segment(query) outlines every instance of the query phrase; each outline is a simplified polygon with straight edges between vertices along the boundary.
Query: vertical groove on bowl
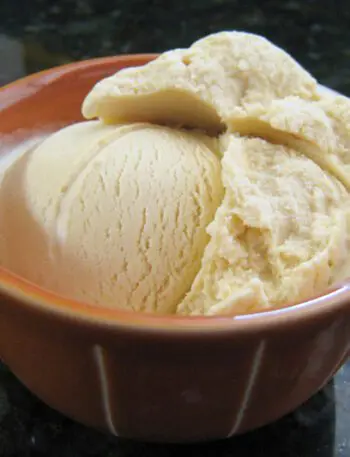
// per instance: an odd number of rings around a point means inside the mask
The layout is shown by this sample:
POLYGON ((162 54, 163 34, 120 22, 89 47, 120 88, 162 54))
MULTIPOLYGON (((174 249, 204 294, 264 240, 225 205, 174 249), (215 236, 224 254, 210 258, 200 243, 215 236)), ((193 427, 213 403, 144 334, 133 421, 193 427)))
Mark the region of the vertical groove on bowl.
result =
POLYGON ((103 348, 99 345, 95 345, 93 348, 93 354, 96 364, 97 369, 97 373, 100 383, 100 387, 102 406, 105 415, 106 427, 108 428, 109 432, 116 436, 118 436, 115 425, 113 421, 112 412, 111 401, 110 397, 108 372, 105 361, 104 352, 103 348))
POLYGON ((252 391, 250 401, 256 408, 248 408, 241 422, 238 432, 241 433, 249 429, 258 427, 281 417, 281 411, 289 412, 297 407, 326 384, 344 359, 344 348, 349 337, 349 326, 341 316, 337 319, 329 320, 313 330, 300 328, 297 334, 293 328, 289 333, 284 332, 274 338, 269 338, 266 342, 264 362, 261 366, 256 381, 257 388, 252 391))
POLYGON ((5 303, 6 299, 1 301, 0 312, 0 341, 1 355, 15 375, 31 390, 40 398, 52 407, 59 410, 74 419, 79 420, 90 426, 99 427, 104 423, 104 416, 99 395, 99 381, 96 371, 96 363, 92 355, 90 343, 80 335, 78 331, 57 324, 54 320, 44 319, 18 312, 15 301, 5 303))
POLYGON ((246 411, 249 406, 250 400, 259 372, 263 359, 266 343, 263 339, 258 345, 255 354, 253 358, 250 372, 248 374, 246 388, 243 396, 241 405, 234 422, 233 426, 228 435, 228 438, 234 435, 239 429, 243 420, 246 411))

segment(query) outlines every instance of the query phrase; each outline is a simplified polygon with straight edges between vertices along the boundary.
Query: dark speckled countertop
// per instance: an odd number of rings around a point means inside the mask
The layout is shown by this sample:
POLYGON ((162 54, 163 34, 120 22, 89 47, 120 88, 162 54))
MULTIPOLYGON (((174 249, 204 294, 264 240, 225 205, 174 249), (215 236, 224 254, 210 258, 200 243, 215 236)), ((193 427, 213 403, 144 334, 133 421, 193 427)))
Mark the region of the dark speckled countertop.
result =
MULTIPOLYGON (((29 73, 60 64, 89 57, 127 53, 154 52, 187 45, 203 35, 224 29, 246 30, 264 35, 290 52, 324 84, 350 96, 350 2, 343 0, 207 0, 175 1, 167 0, 0 0, 0 86, 29 73)), ((26 390, 0 362, 0 456, 37 457, 41 456, 58 457, 168 457, 179 456, 183 453, 196 457, 216 456, 281 457, 350 457, 350 361, 325 388, 292 414, 260 430, 228 440, 210 444, 185 446, 153 445, 119 440, 101 434, 73 422, 47 407, 26 390)))

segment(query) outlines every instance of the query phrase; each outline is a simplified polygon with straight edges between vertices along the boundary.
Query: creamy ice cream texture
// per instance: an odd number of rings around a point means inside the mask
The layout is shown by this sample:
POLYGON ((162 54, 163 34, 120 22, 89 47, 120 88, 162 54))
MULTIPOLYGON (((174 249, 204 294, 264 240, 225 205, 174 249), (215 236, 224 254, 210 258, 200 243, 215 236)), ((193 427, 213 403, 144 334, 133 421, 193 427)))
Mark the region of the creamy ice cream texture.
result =
POLYGON ((15 162, 3 176, 0 192, 0 263, 30 280, 58 293, 96 305, 162 313, 199 314, 207 315, 245 313, 300 301, 322 292, 338 278, 346 263, 349 245, 350 129, 350 101, 346 97, 321 95, 316 80, 285 52, 261 37, 240 32, 222 32, 199 40, 189 48, 169 51, 143 67, 127 68, 99 82, 85 98, 82 109, 86 119, 100 118, 70 126, 52 135, 15 162))
POLYGON ((3 255, 11 269, 23 276, 56 292, 95 304, 126 307, 149 311, 174 312, 177 304, 190 287, 199 268, 203 251, 209 238, 205 228, 213 218, 222 198, 220 161, 216 155, 217 141, 200 133, 189 132, 146 124, 133 124, 117 126, 109 126, 93 121, 70 126, 49 137, 39 146, 16 163, 3 181, 3 191, 6 195, 6 202, 2 204, 1 220, 6 224, 1 231, 6 238, 3 244, 8 249, 3 255), (17 226, 22 234, 17 233, 16 256, 11 243, 17 226))

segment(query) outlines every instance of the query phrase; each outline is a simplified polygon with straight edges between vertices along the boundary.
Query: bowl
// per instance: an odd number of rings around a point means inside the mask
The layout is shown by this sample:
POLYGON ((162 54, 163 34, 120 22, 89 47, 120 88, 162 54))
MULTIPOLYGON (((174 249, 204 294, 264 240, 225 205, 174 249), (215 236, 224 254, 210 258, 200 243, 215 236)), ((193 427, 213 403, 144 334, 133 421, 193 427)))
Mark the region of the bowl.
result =
MULTIPOLYGON (((346 282, 309 301, 277 310, 231 317, 193 317, 161 316, 98 308, 57 296, 1 268, 0 273, 0 356, 18 378, 44 402, 75 420, 122 437, 157 442, 195 442, 226 438, 261 426, 279 418, 297 407, 324 386, 348 357, 350 346, 350 286, 346 282)), ((124 67, 144 64, 155 56, 151 55, 132 55, 90 60, 62 66, 27 77, 2 88, 0 92, 0 158, 10 149, 15 149, 37 137, 82 119, 80 108, 83 99, 94 83, 124 67)))

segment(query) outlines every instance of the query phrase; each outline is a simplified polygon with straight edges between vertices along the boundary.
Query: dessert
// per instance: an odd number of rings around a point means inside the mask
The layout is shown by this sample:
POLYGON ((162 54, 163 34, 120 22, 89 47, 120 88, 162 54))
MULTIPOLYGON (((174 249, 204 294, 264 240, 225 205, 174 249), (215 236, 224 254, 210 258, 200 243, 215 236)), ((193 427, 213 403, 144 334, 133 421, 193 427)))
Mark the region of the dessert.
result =
POLYGON ((222 32, 200 39, 189 48, 169 51, 142 67, 127 68, 98 82, 83 101, 82 111, 87 121, 65 127, 19 158, 6 171, 0 185, 0 264, 35 283, 62 295, 94 305, 139 311, 188 315, 211 315, 247 313, 302 301, 323 292, 344 274, 349 250, 350 126, 350 100, 341 96, 325 96, 320 93, 317 81, 288 54, 262 37, 241 32, 222 32))
POLYGON ((205 229, 213 218, 222 198, 221 172, 220 161, 216 154, 217 141, 201 133, 178 130, 147 124, 107 126, 95 120, 69 126, 50 136, 14 164, 3 180, 1 194, 6 196, 1 205, 2 260, 12 271, 59 294, 97 305, 127 307, 141 311, 168 313, 175 312, 176 306, 191 285, 199 268, 203 251, 209 239, 205 229))

